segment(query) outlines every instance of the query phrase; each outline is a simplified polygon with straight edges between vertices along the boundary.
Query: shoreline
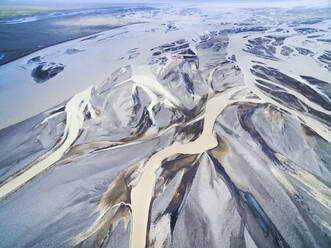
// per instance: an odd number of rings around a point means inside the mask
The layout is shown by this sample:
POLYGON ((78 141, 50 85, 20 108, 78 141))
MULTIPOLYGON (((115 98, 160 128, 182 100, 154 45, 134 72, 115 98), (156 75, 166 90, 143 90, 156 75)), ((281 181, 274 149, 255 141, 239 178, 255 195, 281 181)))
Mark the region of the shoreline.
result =
POLYGON ((132 23, 126 24, 118 26, 115 26, 111 28, 104 30, 91 33, 87 35, 83 35, 73 38, 68 39, 54 43, 51 44, 29 52, 18 57, 16 57, 4 63, 1 62, 1 60, 7 56, 5 52, 1 52, 0 54, 4 56, 3 57, 2 59, 0 59, 0 67, 4 65, 8 64, 22 58, 30 55, 38 51, 57 45, 70 41, 87 37, 93 35, 99 34, 105 32, 115 29, 132 25, 146 23, 148 22, 134 22, 132 23))

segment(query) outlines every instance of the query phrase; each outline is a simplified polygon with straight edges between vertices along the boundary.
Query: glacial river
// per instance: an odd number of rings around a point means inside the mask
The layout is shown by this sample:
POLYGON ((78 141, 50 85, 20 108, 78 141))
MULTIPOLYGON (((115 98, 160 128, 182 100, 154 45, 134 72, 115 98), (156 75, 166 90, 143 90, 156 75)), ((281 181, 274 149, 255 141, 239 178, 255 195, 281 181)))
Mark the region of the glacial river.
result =
MULTIPOLYGON (((237 63, 244 75, 244 79, 245 85, 232 88, 225 91, 215 96, 211 94, 206 104, 204 119, 204 126, 203 131, 199 138, 191 143, 183 144, 177 142, 153 155, 149 159, 144 165, 142 174, 138 183, 131 191, 132 227, 131 240, 131 248, 145 248, 150 203, 152 198, 152 194, 155 183, 155 172, 160 166, 163 160, 176 154, 200 154, 207 150, 214 148, 217 144, 216 138, 213 134, 213 129, 216 118, 226 107, 237 102, 264 103, 268 102, 278 107, 286 110, 294 116, 299 117, 311 128, 327 141, 331 142, 331 137, 330 130, 318 121, 299 112, 288 108, 275 101, 261 92, 255 85, 255 77, 251 74, 250 70, 252 63, 247 54, 241 51, 245 41, 242 37, 236 37, 235 35, 230 37, 229 46, 227 50, 229 55, 236 54, 237 63), (255 99, 242 97, 237 99, 232 98, 236 93, 247 88, 259 97, 255 99)), ((0 185, 0 199, 4 198, 19 189, 36 176, 51 166, 60 159, 66 153, 78 136, 83 126, 84 118, 84 110, 87 108, 94 119, 94 112, 93 108, 90 104, 91 88, 76 95, 67 103, 65 108, 67 119, 65 131, 63 138, 60 144, 42 157, 26 167, 21 173, 8 179, 0 185)), ((150 77, 144 73, 144 75, 136 75, 131 78, 136 82, 143 81, 139 85, 147 90, 155 84, 155 78, 150 77)), ((177 99, 171 99, 171 95, 162 87, 155 87, 158 92, 162 94, 169 100, 169 104, 175 104, 177 99)), ((313 106, 312 103, 303 97, 299 93, 290 92, 310 106, 313 106)), ((327 114, 331 112, 322 109, 317 109, 327 114)), ((273 67, 277 68, 276 63, 273 67)))
MULTIPOLYGON (((229 55, 235 54, 239 66, 244 76, 245 86, 241 86, 230 89, 216 96, 209 99, 206 105, 204 120, 204 127, 201 136, 193 142, 186 144, 182 144, 177 142, 155 154, 148 160, 144 166, 144 171, 138 184, 132 189, 131 194, 132 223, 131 248, 145 248, 149 210, 153 189, 155 182, 155 172, 160 167, 163 160, 176 154, 198 154, 213 148, 218 145, 216 139, 213 133, 213 129, 216 118, 226 107, 237 102, 264 103, 271 103, 277 107, 285 109, 289 112, 305 121, 306 125, 310 127, 325 139, 331 142, 331 135, 330 131, 318 121, 299 112, 288 108, 275 101, 261 92, 255 85, 255 77, 251 74, 250 70, 252 63, 246 53, 243 53, 241 50, 245 43, 245 39, 239 34, 240 38, 234 35, 230 37, 229 46, 227 50, 229 55), (248 88, 261 99, 250 99, 244 98, 233 100, 230 99, 236 92, 248 88)), ((310 106, 315 105, 303 97, 299 93, 290 92, 310 106)), ((313 182, 317 182, 313 177, 308 180, 304 180, 308 187, 313 182)), ((324 109, 318 108, 318 110, 330 115, 330 113, 324 109)), ((321 196, 320 200, 323 201, 324 196, 321 196)), ((302 178, 296 177, 297 179, 302 181, 302 178)), ((319 188, 325 188, 321 184, 319 188)), ((284 67, 279 70, 283 71, 284 67)))

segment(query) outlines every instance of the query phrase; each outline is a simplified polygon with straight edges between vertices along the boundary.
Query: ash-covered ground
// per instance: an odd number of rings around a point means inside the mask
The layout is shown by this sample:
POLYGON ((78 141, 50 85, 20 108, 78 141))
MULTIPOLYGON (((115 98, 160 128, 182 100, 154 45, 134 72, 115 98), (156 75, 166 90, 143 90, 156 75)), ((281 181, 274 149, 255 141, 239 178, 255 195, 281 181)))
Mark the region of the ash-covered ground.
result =
MULTIPOLYGON (((330 247, 331 243, 331 99, 331 25, 330 6, 308 7, 249 7, 214 4, 166 6, 141 9, 132 13, 134 23, 45 48, 0 67, 0 247, 157 247, 330 247)), ((127 20, 127 15, 120 16, 117 12, 115 20, 127 20)))

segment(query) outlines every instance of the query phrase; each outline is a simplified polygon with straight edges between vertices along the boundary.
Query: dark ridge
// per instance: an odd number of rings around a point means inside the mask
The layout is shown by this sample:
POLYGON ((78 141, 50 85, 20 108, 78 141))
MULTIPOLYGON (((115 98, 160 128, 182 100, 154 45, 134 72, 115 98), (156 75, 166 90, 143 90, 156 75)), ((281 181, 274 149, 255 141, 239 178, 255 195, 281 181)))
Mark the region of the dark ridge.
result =
POLYGON ((149 113, 146 106, 145 108, 144 106, 143 112, 140 118, 140 119, 135 127, 136 128, 138 128, 138 135, 142 133, 143 131, 144 133, 144 130, 152 125, 152 123, 150 119, 149 113))
POLYGON ((179 29, 174 25, 172 24, 167 24, 167 28, 165 32, 167 33, 168 32, 175 31, 179 29))
POLYGON ((196 55, 190 48, 186 50, 179 53, 180 54, 194 55, 196 55))
POLYGON ((208 97, 209 96, 205 95, 203 96, 202 96, 199 102, 194 108, 190 109, 185 108, 185 107, 181 109, 181 113, 185 116, 185 121, 189 121, 191 120, 200 114, 201 114, 202 110, 203 110, 208 97))
POLYGON ((128 53, 136 53, 139 48, 133 48, 129 50, 128 53))
POLYGON ((190 62, 196 62, 196 61, 193 57, 192 59, 188 58, 187 59, 183 59, 185 60, 181 62, 179 66, 181 72, 182 78, 186 86, 187 91, 192 95, 194 95, 194 88, 193 83, 190 78, 188 74, 187 73, 183 71, 183 67, 185 63, 190 62))
POLYGON ((141 106, 140 98, 139 97, 139 93, 136 87, 134 94, 132 94, 132 97, 135 104, 134 105, 133 111, 136 115, 141 106))
POLYGON ((171 70, 169 72, 165 74, 162 78, 162 80, 166 80, 168 78, 172 76, 173 78, 172 77, 171 81, 175 81, 179 80, 179 76, 177 71, 171 70))
POLYGON ((286 46, 282 46, 281 52, 280 53, 284 56, 288 56, 293 52, 295 51, 290 47, 286 46))
MULTIPOLYGON (((211 160, 214 166, 216 171, 221 175, 225 182, 235 199, 238 205, 238 208, 243 207, 242 211, 238 210, 239 213, 244 221, 250 230, 250 224, 247 220, 246 214, 252 215, 258 225, 261 229, 264 234, 265 239, 270 235, 272 236, 272 240, 275 247, 284 248, 289 248, 289 246, 277 229, 274 225, 261 206, 255 198, 250 192, 244 191, 238 188, 233 182, 226 172, 224 168, 220 162, 216 158, 211 155, 210 151, 205 152, 211 160)), ((256 244, 259 246, 260 244, 256 244)))
POLYGON ((65 66, 64 65, 60 63, 58 64, 52 63, 48 63, 44 62, 40 64, 37 67, 32 70, 31 75, 36 83, 43 83, 48 80, 54 77, 59 73, 63 71, 65 66))
POLYGON ((229 57, 230 60, 234 62, 237 62, 236 57, 234 54, 232 55, 230 56, 232 57, 229 57))
POLYGON ((185 39, 181 39, 177 41, 176 40, 176 44, 182 44, 186 42, 185 39))
POLYGON ((170 215, 170 223, 171 233, 172 235, 179 215, 183 207, 194 180, 199 164, 200 160, 197 155, 186 155, 180 154, 178 157, 171 161, 167 161, 162 164, 162 168, 167 173, 163 176, 169 182, 174 178, 177 173, 177 169, 172 169, 176 163, 185 162, 184 167, 179 170, 186 170, 177 189, 176 193, 167 207, 156 219, 157 220, 167 213, 170 215), (191 162, 184 160, 189 158, 192 157, 194 160, 191 162))
MULTIPOLYGON (((265 80, 270 80, 266 75, 255 70, 251 69, 250 68, 250 72, 254 75, 265 80)), ((254 69, 254 66, 253 67, 254 69)))
POLYGON ((330 98, 331 98, 331 84, 321 80, 314 78, 315 77, 301 75, 300 77, 307 81, 310 84, 314 86, 316 86, 321 90, 330 98))
POLYGON ((100 35, 95 35, 88 37, 80 40, 80 41, 84 41, 94 39, 98 37, 100 35))
POLYGON ((274 91, 284 91, 283 89, 279 87, 265 81, 258 79, 256 79, 256 83, 257 82, 262 85, 265 86, 270 89, 274 91))
POLYGON ((74 48, 69 48, 65 50, 66 54, 71 55, 79 53, 85 51, 83 50, 82 50, 74 48))
POLYGON ((257 37, 259 38, 256 38, 252 40, 248 40, 249 43, 255 45, 261 45, 263 43, 268 43, 266 44, 270 43, 271 40, 270 39, 266 39, 261 37, 257 37))
POLYGON ((179 205, 175 210, 170 213, 170 222, 171 234, 173 234, 174 229, 179 215, 182 209, 187 197, 187 195, 192 185, 193 180, 195 176, 197 170, 197 166, 196 165, 193 169, 188 171, 183 177, 182 182, 180 187, 182 187, 182 185, 185 185, 186 186, 181 195, 182 200, 181 200, 179 205))
POLYGON ((323 21, 323 19, 322 18, 316 18, 318 19, 307 20, 300 23, 302 24, 315 24, 323 21))
MULTIPOLYGON (((323 35, 308 35, 307 38, 317 38, 321 37, 323 35)), ((319 40, 320 39, 318 39, 318 40, 319 40)))
POLYGON ((243 51, 256 55, 256 56, 275 61, 279 59, 274 56, 274 55, 276 52, 276 48, 272 45, 270 45, 271 39, 260 37, 250 40, 248 40, 248 44, 246 44, 246 47, 243 51))
POLYGON ((37 57, 34 57, 28 60, 27 63, 28 64, 34 63, 41 62, 41 60, 44 58, 40 56, 35 56, 37 57))
POLYGON ((317 39, 317 41, 328 42, 326 43, 331 43, 331 39, 317 39))
POLYGON ((256 106, 248 109, 244 111, 240 110, 238 112, 238 118, 241 125, 244 130, 248 132, 256 143, 260 145, 262 150, 269 158, 271 160, 277 165, 281 165, 282 164, 279 160, 275 155, 276 152, 267 144, 263 138, 255 128, 252 122, 251 117, 258 108, 264 107, 264 104, 259 104, 256 106))
POLYGON ((328 126, 331 127, 331 115, 326 114, 322 112, 316 110, 306 105, 308 109, 308 113, 312 114, 315 118, 321 120, 321 122, 322 122, 328 126))
POLYGON ((50 111, 50 115, 51 115, 61 112, 65 111, 65 106, 62 107, 51 112, 50 111))
POLYGON ((157 56, 161 54, 161 52, 159 51, 157 51, 153 53, 152 56, 157 56))
POLYGON ((188 43, 175 47, 171 47, 169 51, 177 51, 182 49, 189 48, 189 44, 188 43))
POLYGON ((176 45, 175 42, 171 42, 173 43, 167 43, 163 45, 160 46, 160 48, 165 48, 172 47, 176 45))
POLYGON ((314 28, 295 28, 294 30, 298 32, 298 33, 305 34, 309 34, 314 33, 320 31, 314 28))
POLYGON ((314 54, 311 50, 304 48, 298 47, 294 48, 299 52, 299 54, 303 55, 307 55, 314 54))
POLYGON ((302 112, 306 112, 306 110, 302 105, 303 103, 293 95, 285 92, 274 91, 261 85, 256 84, 256 86, 264 92, 268 94, 271 98, 280 103, 292 109, 302 112))
POLYGON ((269 67, 265 67, 260 65, 254 65, 252 70, 251 71, 254 75, 259 77, 263 79, 269 80, 275 83, 285 86, 298 92, 311 101, 318 104, 325 109, 331 111, 331 104, 330 100, 325 97, 315 90, 313 89, 309 86, 301 82, 278 71, 277 69, 269 67))
POLYGON ((196 140, 199 137, 203 130, 204 120, 205 119, 202 119, 200 120, 188 125, 183 126, 185 127, 180 127, 177 133, 179 134, 177 135, 184 135, 184 137, 190 137, 192 134, 193 136, 194 137, 190 138, 190 142, 192 142, 196 140))
POLYGON ((139 56, 141 54, 138 52, 134 53, 133 53, 129 55, 128 59, 130 60, 135 58, 139 56))
POLYGON ((263 65, 267 65, 266 64, 260 61, 252 60, 251 62, 263 65))
POLYGON ((119 142, 125 142, 132 141, 132 135, 134 135, 136 139, 143 135, 147 128, 151 127, 152 126, 152 122, 150 118, 149 113, 146 107, 144 107, 143 112, 137 124, 133 128, 137 129, 133 132, 135 133, 131 133, 131 136, 120 139, 119 142))
POLYGON ((225 181, 225 182, 232 192, 239 193, 240 189, 236 186, 226 172, 224 168, 221 164, 216 158, 211 155, 210 151, 206 151, 206 152, 208 156, 212 161, 215 168, 218 173, 222 175, 222 176, 225 181))
POLYGON ((184 72, 181 72, 182 77, 185 83, 187 91, 192 95, 194 95, 193 83, 192 82, 188 74, 184 72))
POLYGON ((323 55, 319 56, 318 58, 321 62, 326 64, 326 68, 330 71, 331 71, 331 51, 325 51, 323 55))
POLYGON ((285 106, 298 111, 309 114, 315 118, 315 119, 319 120, 329 127, 331 126, 331 115, 323 114, 325 113, 313 109, 297 98, 293 95, 285 92, 274 91, 258 84, 256 84, 257 87, 263 91, 268 95, 274 100, 285 106))
POLYGON ((204 41, 200 42, 197 46, 197 49, 206 49, 210 48, 215 44, 211 41, 204 41))
POLYGON ((287 37, 288 36, 277 36, 268 35, 264 36, 264 37, 275 40, 272 43, 272 45, 279 46, 279 45, 283 45, 284 41, 287 37))
POLYGON ((241 27, 233 29, 225 29, 220 31, 220 33, 234 33, 251 32, 263 32, 268 30, 268 28, 260 26, 256 27, 241 27))

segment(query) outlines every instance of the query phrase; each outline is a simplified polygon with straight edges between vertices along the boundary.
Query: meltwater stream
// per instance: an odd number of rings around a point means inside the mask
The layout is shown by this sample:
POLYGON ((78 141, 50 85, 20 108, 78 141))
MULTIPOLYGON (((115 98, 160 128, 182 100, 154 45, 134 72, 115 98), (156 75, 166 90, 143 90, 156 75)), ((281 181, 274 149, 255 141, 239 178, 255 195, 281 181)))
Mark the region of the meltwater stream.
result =
MULTIPOLYGON (((291 109, 279 103, 266 95, 255 86, 255 78, 250 71, 252 63, 247 55, 240 50, 244 47, 245 39, 236 37, 234 34, 230 39, 229 45, 227 50, 229 55, 234 54, 236 57, 238 65, 244 75, 245 86, 234 87, 208 100, 205 111, 203 132, 199 138, 193 142, 186 144, 182 144, 177 142, 152 156, 145 164, 143 173, 138 184, 132 189, 131 194, 132 225, 131 242, 131 248, 144 248, 146 245, 147 229, 152 193, 155 182, 155 172, 160 167, 163 160, 176 154, 197 154, 202 153, 217 146, 217 141, 213 134, 213 129, 216 118, 226 107, 237 102, 258 103, 270 103, 289 112, 305 121, 306 125, 308 126, 325 139, 331 142, 331 137, 330 130, 318 121, 297 111, 291 109), (230 98, 237 92, 247 88, 259 97, 252 99, 243 98, 234 100, 230 98)), ((306 103, 309 106, 315 105, 303 98, 301 94, 291 91, 295 96, 306 103)), ((329 112, 319 108, 318 110, 328 114, 329 112)))
POLYGON ((85 116, 84 111, 87 109, 90 113, 91 117, 94 118, 95 117, 95 113, 90 103, 90 99, 92 87, 87 88, 89 89, 77 94, 67 103, 65 107, 66 117, 66 124, 63 136, 59 146, 54 148, 37 161, 32 162, 32 164, 25 169, 24 172, 12 177, 14 178, 4 181, 0 187, 0 199, 8 195, 17 190, 30 180, 46 169, 51 166, 61 158, 64 154, 71 146, 78 136, 83 125, 85 116))
POLYGON ((233 103, 240 102, 260 103, 263 101, 256 99, 247 99, 243 98, 241 99, 231 100, 232 96, 239 91, 246 88, 245 86, 240 86, 228 90, 221 94, 212 98, 207 102, 204 120, 204 126, 203 131, 199 138, 193 142, 184 144, 177 142, 152 156, 145 164, 143 175, 141 177, 138 184, 132 189, 131 196, 132 222, 131 248, 144 248, 146 241, 146 235, 150 204, 155 180, 155 172, 160 166, 162 161, 168 157, 179 153, 182 154, 198 154, 217 146, 217 141, 213 134, 213 129, 216 118, 222 112, 224 108, 233 103))
MULTIPOLYGON (((298 111, 289 108, 279 103, 268 96, 258 89, 255 85, 256 81, 254 76, 250 71, 253 64, 251 60, 252 58, 247 53, 243 53, 242 50, 245 46, 246 41, 241 33, 236 35, 231 35, 229 38, 229 44, 227 50, 229 54, 235 54, 238 65, 244 75, 244 81, 247 87, 248 88, 261 99, 265 102, 270 103, 289 112, 294 116, 301 118, 306 124, 322 137, 329 142, 331 142, 331 131, 322 124, 317 120, 306 115, 298 111)), ((273 64, 279 71, 284 72, 288 71, 287 64, 284 66, 285 61, 281 63, 270 61, 268 59, 268 65, 273 64)), ((294 96, 301 100, 309 106, 315 106, 314 104, 303 97, 303 95, 294 91, 290 91, 294 96)), ((319 71, 314 67, 310 68, 306 64, 303 69, 299 68, 300 71, 304 70, 306 74, 314 75, 314 72, 319 71)), ((320 108, 319 111, 327 115, 330 115, 330 111, 320 108)), ((328 76, 328 73, 324 72, 320 75, 323 79, 328 76)), ((301 58, 297 58, 298 61, 291 61, 295 64, 299 64, 301 58)), ((298 76, 300 73, 298 71, 298 76)))

